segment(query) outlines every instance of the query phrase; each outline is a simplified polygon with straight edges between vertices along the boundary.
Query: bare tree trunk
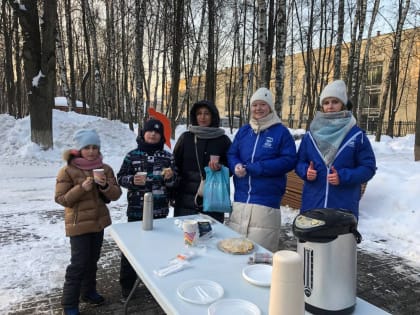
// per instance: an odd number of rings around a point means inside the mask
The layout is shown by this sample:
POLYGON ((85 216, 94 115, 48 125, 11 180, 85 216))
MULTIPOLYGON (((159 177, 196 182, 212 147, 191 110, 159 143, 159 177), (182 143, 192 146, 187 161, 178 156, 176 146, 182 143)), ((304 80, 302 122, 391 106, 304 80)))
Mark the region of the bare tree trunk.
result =
POLYGON ((235 1, 233 5, 233 28, 234 32, 233 37, 233 41, 234 45, 231 62, 231 71, 236 68, 237 86, 234 87, 235 91, 235 96, 232 98, 230 94, 232 82, 229 82, 229 94, 227 98, 229 125, 231 131, 233 130, 235 110, 242 101, 243 97, 243 84, 244 70, 242 66, 243 55, 241 51, 240 34, 240 19, 238 7, 238 1, 235 1), (238 98, 236 98, 236 94, 238 94, 238 98))
POLYGON ((312 120, 314 116, 315 105, 312 99, 313 95, 312 90, 312 75, 313 53, 313 43, 314 13, 314 0, 310 0, 309 17, 308 27, 304 35, 301 25, 301 19, 296 1, 294 1, 295 10, 299 28, 300 36, 299 34, 302 50, 302 58, 305 70, 305 89, 306 93, 302 92, 307 95, 302 98, 302 102, 300 106, 300 117, 302 117, 307 105, 308 111, 307 129, 309 125, 312 120))
POLYGON ((83 113, 87 113, 87 109, 86 105, 87 101, 86 92, 86 88, 88 81, 91 76, 91 61, 90 34, 88 25, 88 21, 90 18, 88 15, 88 6, 87 1, 82 1, 82 19, 84 39, 86 48, 86 63, 87 69, 83 77, 81 85, 82 101, 83 109, 83 113))
POLYGON ((420 159, 420 67, 419 70, 418 77, 417 94, 417 98, 416 117, 416 125, 415 136, 414 153, 414 157, 415 161, 419 161, 420 159))
POLYGON ((72 7, 71 0, 65 0, 65 7, 66 15, 65 13, 66 21, 67 44, 68 52, 68 63, 67 67, 69 71, 70 77, 70 81, 69 92, 67 96, 68 106, 69 106, 69 110, 73 110, 76 106, 76 98, 75 75, 74 59, 73 36, 72 24, 73 24, 71 13, 72 13, 72 7))
POLYGON ((387 73, 385 77, 385 86, 381 97, 380 110, 377 128, 376 132, 375 141, 379 142, 381 137, 382 132, 382 128, 387 101, 388 96, 390 88, 391 82, 397 74, 395 72, 395 67, 396 61, 398 57, 401 44, 402 31, 409 7, 410 7, 410 0, 406 0, 404 8, 400 2, 399 8, 400 14, 397 22, 397 26, 395 31, 392 55, 391 56, 387 73))
POLYGON ((216 92, 216 84, 215 61, 215 40, 214 36, 215 22, 215 5, 214 0, 208 0, 208 41, 207 64, 206 73, 205 94, 205 98, 211 101, 215 102, 216 92))
MULTIPOLYGON (((276 31, 275 18, 278 14, 276 10, 277 4, 274 3, 274 0, 269 0, 268 26, 267 33, 266 57, 267 59, 266 72, 265 76, 264 81, 267 87, 270 88, 271 79, 273 54, 275 38, 276 31)), ((284 9, 284 19, 286 19, 286 9, 284 9)), ((280 111, 280 117, 281 115, 281 110, 280 111)), ((286 4, 283 5, 286 6, 286 4)), ((281 108, 281 104, 280 107, 281 108)))
MULTIPOLYGON (((268 83, 263 80, 266 78, 268 69, 267 68, 267 18, 266 13, 267 15, 267 10, 265 0, 258 0, 258 41, 260 60, 260 71, 258 87, 264 86, 268 83)), ((269 88, 268 84, 266 87, 269 88)))
POLYGON ((52 109, 54 101, 55 77, 55 68, 56 64, 55 53, 56 26, 57 18, 57 9, 56 2, 46 0, 42 2, 44 15, 42 16, 43 24, 40 30, 37 2, 30 0, 25 0, 20 3, 26 10, 22 10, 18 3, 10 0, 11 5, 19 17, 20 24, 22 28, 24 40, 23 48, 25 79, 28 95, 31 126, 31 141, 39 145, 41 148, 46 150, 53 147, 52 126, 52 109))
POLYGON ((347 73, 347 86, 348 88, 352 86, 353 78, 353 69, 355 57, 356 43, 356 38, 357 30, 359 23, 360 12, 360 8, 359 4, 360 0, 357 0, 356 12, 354 16, 353 24, 350 36, 350 46, 348 58, 347 73))
MULTIPOLYGON (((158 111, 163 112, 163 101, 162 101, 158 103, 159 96, 158 95, 158 90, 160 79, 160 74, 158 65, 160 64, 162 53, 160 50, 156 55, 155 60, 155 64, 157 68, 155 72, 155 81, 153 93, 153 107, 158 111)), ((158 31, 159 32, 158 37, 158 41, 160 41, 160 39, 162 32, 162 28, 159 28, 158 31)), ((162 96, 161 100, 163 100, 163 94, 162 96)), ((160 45, 159 44, 158 51, 159 49, 160 45)))
POLYGON ((313 119, 315 110, 315 105, 313 101, 312 82, 313 77, 312 73, 313 55, 313 40, 314 18, 314 2, 315 1, 311 0, 310 13, 310 19, 307 36, 306 37, 307 50, 306 51, 307 60, 306 67, 306 81, 307 101, 306 99, 308 110, 308 119, 309 123, 313 119))
MULTIPOLYGON (((294 119, 293 118, 293 106, 295 106, 295 92, 294 88, 295 84, 294 59, 294 44, 295 46, 294 25, 293 19, 294 17, 294 6, 291 2, 289 9, 288 19, 290 22, 290 36, 291 40, 290 45, 290 64, 289 95, 288 104, 289 108, 288 121, 288 127, 293 128, 294 119)), ((301 121, 300 117, 297 118, 301 121)))
MULTIPOLYGON (((241 30, 239 24, 237 24, 238 30, 238 54, 237 65, 240 72, 239 79, 239 93, 238 100, 237 104, 234 104, 234 111, 238 111, 240 116, 242 116, 241 113, 243 110, 245 103, 245 108, 248 102, 248 97, 245 97, 245 63, 246 58, 245 43, 246 34, 245 31, 246 27, 243 27, 242 40, 242 44, 240 39, 241 33, 240 35, 241 30), (244 98, 246 99, 244 103, 244 98)), ((243 11, 243 17, 242 19, 244 24, 247 19, 247 15, 248 11, 246 5, 243 11)), ((236 5, 236 9, 238 12, 238 2, 236 5)), ((238 17, 238 21, 242 18, 238 17)), ((233 119, 232 124, 231 129, 233 126, 233 119)), ((236 14, 239 15, 239 13, 236 14)))
MULTIPOLYGON (((408 49, 405 54, 405 64, 403 65, 400 64, 400 60, 401 52, 399 48, 398 53, 394 67, 394 71, 395 75, 392 80, 390 88, 391 92, 390 94, 389 111, 388 109, 389 116, 387 130, 387 135, 393 138, 394 134, 394 127, 396 115, 401 105, 402 99, 404 92, 407 87, 406 83, 407 79, 407 74, 410 67, 413 63, 412 56, 413 46, 415 46, 415 36, 414 35, 407 39, 411 42, 407 45, 408 49)), ((400 137, 400 134, 395 135, 400 137)))
MULTIPOLYGON (((123 100, 122 109, 122 114, 126 113, 128 117, 128 122, 130 130, 134 130, 132 112, 132 104, 128 87, 128 75, 130 71, 128 64, 128 48, 126 34, 127 29, 126 20, 126 15, 128 11, 126 7, 126 3, 125 0, 120 0, 120 6, 122 11, 121 18, 121 43, 122 51, 121 49, 122 55, 122 86, 121 84, 123 100)), ((124 115, 122 118, 125 119, 124 115)))
POLYGON ((158 18, 159 24, 156 28, 156 38, 155 43, 156 47, 155 48, 157 52, 155 58, 154 62, 156 69, 154 72, 154 90, 149 92, 152 94, 153 92, 153 102, 152 106, 158 111, 164 113, 163 100, 164 95, 158 95, 159 85, 160 79, 161 81, 159 68, 164 54, 161 48, 163 43, 162 34, 164 34, 166 27, 164 21, 166 21, 166 6, 164 1, 159 0, 157 3, 157 13, 159 16, 159 20, 158 18), (160 96, 161 100, 159 103, 158 101, 160 96))
POLYGON ((93 61, 94 83, 94 99, 92 104, 90 104, 91 108, 91 112, 98 115, 102 112, 101 81, 101 70, 99 64, 99 56, 97 35, 96 28, 96 23, 95 18, 90 7, 89 2, 86 1, 86 11, 88 19, 88 26, 91 40, 92 40, 93 61))
MULTIPOLYGON (((153 28, 150 33, 153 35, 149 39, 149 43, 148 47, 150 47, 148 50, 148 74, 147 79, 145 83, 146 105, 146 111, 148 107, 149 109, 151 98, 151 87, 152 75, 155 75, 154 69, 155 51, 158 51, 158 44, 157 42, 158 38, 160 19, 159 8, 155 8, 156 12, 152 12, 152 16, 155 18, 154 23, 151 27, 153 28)), ((150 10, 153 10, 152 6, 150 10)))
MULTIPOLYGON (((243 49, 242 49, 250 61, 249 64, 249 71, 247 75, 246 91, 245 100, 245 106, 241 106, 240 111, 240 117, 239 124, 242 125, 245 121, 249 121, 250 113, 250 98, 254 91, 254 84, 258 84, 260 78, 258 78, 258 67, 256 64, 258 45, 256 48, 255 44, 258 38, 257 23, 255 12, 255 0, 254 2, 254 12, 252 12, 253 17, 252 22, 252 33, 251 54, 249 55, 246 54, 247 49, 246 48, 245 41, 247 37, 246 27, 244 27, 243 36, 243 49)), ((247 21, 246 16, 246 12, 245 10, 244 19, 244 24, 247 21)))
POLYGON ((71 97, 68 84, 67 77, 67 69, 65 59, 65 49, 63 46, 64 42, 63 38, 63 34, 61 24, 61 17, 58 17, 57 24, 57 35, 56 52, 59 75, 60 82, 62 86, 63 93, 66 98, 68 108, 69 112, 73 110, 73 105, 71 101, 71 97))
POLYGON ((136 68, 135 71, 136 93, 135 106, 136 114, 139 127, 143 126, 144 111, 143 104, 144 106, 143 93, 144 74, 143 57, 143 52, 144 30, 145 13, 146 9, 146 0, 140 1, 136 1, 136 26, 135 61, 136 68))
POLYGON ((394 131, 395 115, 397 108, 397 97, 398 85, 400 66, 400 50, 398 49, 395 56, 394 62, 392 65, 392 73, 390 83, 389 103, 388 108, 388 122, 386 134, 391 137, 394 137, 394 131))
POLYGON ((28 109, 26 107, 24 108, 22 97, 23 84, 20 83, 23 82, 22 75, 21 51, 19 43, 20 43, 20 32, 18 31, 18 27, 19 23, 17 14, 14 14, 13 19, 13 29, 15 30, 14 35, 15 42, 14 49, 14 58, 16 73, 16 94, 15 92, 16 97, 17 117, 20 118, 24 117, 27 113, 28 109))
POLYGON ((276 96, 275 101, 275 109, 281 120, 282 118, 283 96, 284 89, 285 69, 286 44, 287 36, 287 28, 286 5, 286 0, 277 0, 277 21, 276 44, 276 69, 275 92, 276 96))
POLYGON ((178 121, 183 115, 186 106, 189 102, 191 92, 191 86, 193 81, 192 79, 194 75, 194 71, 197 67, 197 63, 199 58, 203 32, 204 30, 205 18, 206 6, 203 4, 201 12, 200 24, 197 36, 197 42, 194 49, 193 54, 192 62, 190 68, 187 78, 189 79, 187 83, 184 97, 181 103, 181 107, 178 113, 176 120, 178 121))
POLYGON ((105 1, 106 7, 106 43, 107 41, 106 50, 106 60, 107 60, 105 73, 106 75, 106 79, 104 83, 106 87, 105 91, 106 107, 105 112, 108 119, 112 119, 114 115, 113 114, 113 104, 115 100, 113 96, 115 92, 115 67, 114 52, 116 51, 115 46, 115 33, 113 24, 114 20, 114 16, 113 1, 107 0, 105 1))
POLYGON ((338 20, 337 37, 336 44, 334 50, 334 74, 333 76, 334 80, 340 79, 341 77, 341 54, 344 32, 344 12, 345 14, 344 5, 344 0, 339 0, 338 13, 338 20))
MULTIPOLYGON (((176 125, 175 122, 178 112, 178 95, 180 76, 181 54, 183 43, 184 12, 184 0, 173 0, 174 16, 173 14, 174 22, 173 24, 174 28, 174 33, 172 41, 173 43, 172 64, 171 75, 171 80, 170 103, 172 107, 172 112, 171 121, 173 125, 176 125)), ((174 137, 175 128, 174 127, 172 136, 174 137)))
POLYGON ((358 106, 357 101, 357 97, 359 93, 360 81, 359 69, 360 59, 360 54, 363 37, 365 23, 367 6, 366 0, 359 0, 360 6, 358 22, 359 22, 358 33, 358 38, 355 44, 355 48, 352 71, 353 71, 350 98, 353 102, 353 112, 357 113, 358 106))
MULTIPOLYGON (((164 23, 163 28, 163 51, 162 60, 163 60, 161 76, 162 77, 161 90, 162 105, 163 107, 163 103, 170 104, 168 98, 167 100, 168 94, 166 91, 167 73, 166 69, 166 65, 168 57, 168 50, 167 48, 169 44, 168 42, 168 38, 169 28, 170 23, 164 23)), ((169 20, 168 13, 168 5, 164 5, 163 14, 165 20, 169 20)), ((166 111, 166 115, 172 117, 172 114, 169 112, 173 109, 172 108, 171 106, 167 106, 166 111)), ((174 127, 173 130, 175 129, 174 127)))
POLYGON ((375 0, 372 13, 371 20, 369 26, 368 33, 366 41, 365 49, 363 57, 362 64, 360 72, 360 87, 359 92, 357 96, 357 105, 358 103, 357 112, 357 117, 360 122, 361 116, 361 111, 364 106, 365 102, 365 95, 366 79, 368 71, 368 67, 369 55, 371 43, 371 36, 373 28, 379 8, 380 0, 375 0))
MULTIPOLYGON (((312 79, 312 95, 317 98, 321 91, 327 82, 329 78, 330 72, 333 67, 331 66, 332 58, 332 49, 318 49, 318 58, 313 58, 314 68, 312 79)), ((328 1, 324 0, 321 2, 320 23, 319 42, 318 47, 332 47, 333 43, 334 33, 333 31, 334 27, 334 19, 328 19, 326 9, 328 1)), ((331 2, 331 9, 334 15, 335 10, 334 2, 331 2)), ((314 100, 314 104, 318 104, 318 99, 314 100)))
POLYGON ((6 8, 10 8, 6 5, 6 1, 2 1, 2 21, 5 53, 4 72, 5 77, 4 86, 7 97, 6 101, 7 103, 7 112, 11 115, 17 117, 17 109, 15 103, 15 83, 13 67, 13 30, 11 20, 12 17, 9 11, 6 14, 6 8))

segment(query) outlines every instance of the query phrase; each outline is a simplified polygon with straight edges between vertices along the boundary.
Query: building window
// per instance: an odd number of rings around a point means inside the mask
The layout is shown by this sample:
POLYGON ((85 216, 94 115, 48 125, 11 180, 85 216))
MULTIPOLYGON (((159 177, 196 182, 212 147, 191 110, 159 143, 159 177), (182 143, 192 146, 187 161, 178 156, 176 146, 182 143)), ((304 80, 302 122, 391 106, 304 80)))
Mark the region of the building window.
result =
POLYGON ((293 96, 289 96, 289 106, 292 106, 296 104, 296 97, 294 94, 293 96))
POLYGON ((382 77, 383 67, 382 62, 378 63, 373 63, 369 65, 368 70, 367 80, 366 85, 369 86, 377 85, 381 85, 382 81, 382 77))
POLYGON ((380 94, 379 92, 375 93, 370 92, 368 95, 369 97, 369 107, 372 108, 379 108, 379 104, 380 94))

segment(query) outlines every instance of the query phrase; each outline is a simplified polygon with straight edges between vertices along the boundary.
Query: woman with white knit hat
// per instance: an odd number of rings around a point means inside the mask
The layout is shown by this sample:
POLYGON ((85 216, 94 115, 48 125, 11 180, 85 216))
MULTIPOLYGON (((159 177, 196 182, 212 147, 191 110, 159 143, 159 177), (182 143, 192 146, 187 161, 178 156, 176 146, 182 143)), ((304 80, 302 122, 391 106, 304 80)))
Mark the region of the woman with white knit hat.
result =
POLYGON ((356 121, 351 111, 351 104, 347 98, 346 85, 342 80, 336 80, 326 86, 320 94, 320 101, 321 111, 317 112, 310 126, 309 130, 302 140, 298 152, 298 161, 295 171, 304 181, 302 197, 301 213, 316 208, 332 208, 348 210, 358 218, 359 210, 359 201, 361 197, 361 184, 371 179, 376 171, 376 162, 374 153, 365 132, 356 125, 356 121))
POLYGON ((267 88, 263 87, 257 90, 251 98, 251 115, 250 122, 239 129, 228 152, 229 168, 234 175, 233 179, 235 188, 233 208, 228 225, 239 233, 271 251, 276 251, 278 247, 281 223, 280 203, 286 187, 286 174, 295 167, 296 159, 296 147, 292 136, 287 128, 283 126, 275 111, 272 93, 267 88))

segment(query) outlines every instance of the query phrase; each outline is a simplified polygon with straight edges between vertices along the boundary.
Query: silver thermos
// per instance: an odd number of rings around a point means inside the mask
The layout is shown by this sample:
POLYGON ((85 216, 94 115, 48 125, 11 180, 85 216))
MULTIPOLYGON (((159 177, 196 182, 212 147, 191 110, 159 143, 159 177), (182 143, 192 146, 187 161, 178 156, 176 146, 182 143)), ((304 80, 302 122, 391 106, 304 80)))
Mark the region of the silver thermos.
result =
POLYGON ((356 244, 362 239, 357 229, 357 221, 353 214, 342 209, 314 209, 296 216, 293 225, 294 236, 298 237, 297 252, 301 255, 303 262, 305 309, 313 314, 351 314, 355 308, 357 283, 357 259, 356 244))
POLYGON ((144 194, 143 218, 142 225, 143 230, 149 231, 148 230, 153 230, 153 194, 150 192, 144 194))

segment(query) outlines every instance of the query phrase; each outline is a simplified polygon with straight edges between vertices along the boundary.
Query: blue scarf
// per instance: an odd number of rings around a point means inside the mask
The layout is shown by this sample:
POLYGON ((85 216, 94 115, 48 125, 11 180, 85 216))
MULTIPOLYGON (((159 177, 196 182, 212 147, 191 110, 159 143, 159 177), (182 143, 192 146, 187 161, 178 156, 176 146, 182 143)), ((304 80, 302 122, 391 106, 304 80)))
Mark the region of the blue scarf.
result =
POLYGON ((317 113, 310 126, 310 131, 313 137, 326 165, 329 167, 334 160, 339 147, 345 137, 350 130, 356 123, 351 111, 341 111, 339 112, 328 113, 318 112, 317 113))

